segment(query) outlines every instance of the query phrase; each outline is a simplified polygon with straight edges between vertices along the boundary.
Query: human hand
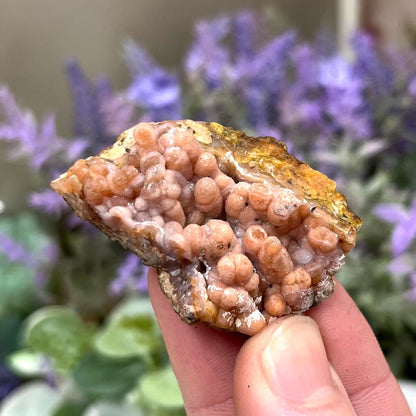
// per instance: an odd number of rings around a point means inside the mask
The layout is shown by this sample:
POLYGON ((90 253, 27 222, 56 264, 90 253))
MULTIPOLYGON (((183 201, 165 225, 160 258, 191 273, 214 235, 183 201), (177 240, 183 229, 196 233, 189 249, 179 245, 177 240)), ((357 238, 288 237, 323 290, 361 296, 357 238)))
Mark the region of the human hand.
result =
POLYGON ((279 319, 277 323, 270 325, 251 338, 237 333, 227 333, 201 325, 188 325, 180 321, 167 300, 160 290, 155 273, 152 269, 149 274, 149 292, 178 382, 182 392, 188 416, 267 416, 272 415, 315 416, 411 416, 410 410, 397 382, 391 372, 374 335, 369 325, 343 287, 338 283, 334 294, 325 302, 309 311, 306 316, 292 316, 279 319))

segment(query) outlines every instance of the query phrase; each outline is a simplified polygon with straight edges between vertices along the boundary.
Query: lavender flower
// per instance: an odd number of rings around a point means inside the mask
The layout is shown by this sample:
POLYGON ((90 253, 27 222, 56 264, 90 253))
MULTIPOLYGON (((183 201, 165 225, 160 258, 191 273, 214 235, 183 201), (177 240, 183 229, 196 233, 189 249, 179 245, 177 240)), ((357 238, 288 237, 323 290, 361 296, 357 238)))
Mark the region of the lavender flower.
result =
POLYGON ((237 14, 232 22, 233 28, 233 32, 235 44, 235 51, 237 56, 236 60, 249 60, 255 55, 260 27, 260 22, 258 16, 249 11, 244 11, 237 14))
POLYGON ((66 72, 73 100, 74 112, 74 131, 77 136, 85 136, 96 142, 100 141, 104 136, 104 127, 99 112, 99 108, 97 94, 93 84, 87 78, 78 62, 74 60, 69 60, 66 66, 66 72))
POLYGON ((63 212, 67 212, 67 205, 64 201, 61 196, 49 189, 48 189, 30 194, 29 198, 29 202, 30 206, 56 218, 60 216, 63 212))
POLYGON ((306 44, 302 44, 293 49, 291 57, 294 67, 296 78, 292 85, 301 85, 303 89, 317 88, 318 86, 320 67, 321 55, 310 45, 306 44))
POLYGON ((286 71, 288 67, 290 54, 295 42, 296 36, 294 32, 288 32, 274 39, 260 49, 250 62, 247 61, 239 66, 238 70, 241 80, 241 87, 245 94, 249 124, 257 128, 263 125, 274 125, 278 120, 277 107, 278 100, 286 75, 286 71))
MULTIPOLYGON (((364 98, 363 86, 360 80, 355 74, 351 65, 338 55, 326 56, 320 56, 315 49, 307 45, 302 45, 295 49, 292 58, 296 76, 295 83, 286 86, 279 106, 281 113, 281 122, 289 127, 299 127, 303 130, 308 131, 312 128, 317 128, 321 138, 339 133, 346 134, 356 139, 361 139, 369 137, 372 131, 371 119, 367 110, 367 104, 364 98)), ((328 146, 324 140, 323 145, 328 146)))
POLYGON ((311 45, 299 45, 292 50, 291 57, 292 64, 294 71, 294 81, 291 83, 286 83, 281 93, 278 103, 279 119, 279 123, 283 126, 289 129, 294 127, 310 131, 311 128, 325 126, 323 122, 324 116, 324 111, 322 103, 322 94, 319 89, 319 83, 320 57, 311 45))
POLYGON ((109 80, 106 77, 102 76, 97 79, 96 84, 98 107, 99 114, 106 136, 112 136, 116 137, 123 131, 130 127, 135 122, 135 112, 134 105, 130 102, 128 100, 125 94, 118 94, 114 92, 109 80))
MULTIPOLYGON (((261 48, 256 54, 252 63, 245 68, 245 75, 248 77, 266 85, 275 82, 280 83, 285 76, 290 53, 295 45, 296 35, 294 31, 289 31, 273 39, 261 48)), ((270 85, 276 90, 277 86, 270 85)))
POLYGON ((146 52, 146 51, 130 40, 125 46, 125 53, 126 59, 129 65, 132 78, 131 86, 127 90, 127 97, 144 110, 144 119, 155 121, 160 121, 166 119, 176 119, 181 118, 181 88, 177 77, 156 64, 146 52))
POLYGON ((0 89, 0 107, 4 117, 5 121, 4 123, 0 124, 0 139, 7 141, 12 141, 18 139, 22 146, 31 141, 36 134, 36 126, 33 115, 29 111, 23 112, 18 106, 12 94, 6 87, 2 86, 0 89))
MULTIPOLYGON (((65 153, 65 158, 69 161, 73 161, 84 155, 89 145, 87 140, 83 138, 76 138, 68 142, 66 148, 64 149, 65 153)), ((55 176, 57 175, 52 175, 55 176)))
POLYGON ((367 90, 373 97, 375 99, 381 95, 388 94, 393 86, 394 75, 391 69, 380 57, 380 55, 377 51, 374 41, 371 36, 365 33, 358 33, 354 38, 352 42, 356 57, 356 61, 354 66, 354 70, 358 77, 362 79, 366 84, 367 90))
POLYGON ((119 295, 125 291, 129 287, 143 292, 147 290, 147 267, 143 266, 140 260, 135 254, 128 253, 125 258, 117 270, 116 277, 113 281, 110 286, 110 292, 116 295, 119 295))
POLYGON ((352 72, 352 69, 346 61, 340 56, 336 55, 331 57, 320 62, 320 69, 318 74, 318 81, 321 86, 328 88, 332 88, 345 89, 349 83, 356 84, 360 84, 357 78, 355 78, 352 72))
POLYGON ((180 88, 176 78, 165 71, 154 71, 151 75, 144 77, 137 78, 133 83, 128 92, 128 97, 138 105, 144 109, 145 113, 144 118, 153 121, 160 121, 166 119, 176 119, 181 118, 180 99, 180 88))
POLYGON ((247 123, 252 126, 257 130, 262 130, 266 128, 269 124, 269 120, 267 108, 268 106, 267 100, 267 96, 262 89, 254 85, 248 85, 244 90, 245 99, 246 103, 247 115, 247 123))
POLYGON ((37 260, 31 253, 27 251, 25 247, 6 234, 0 231, 0 253, 4 255, 10 262, 15 263, 19 263, 31 268, 37 267, 37 260))
POLYGON ((231 66, 231 60, 229 52, 221 43, 230 31, 230 18, 225 16, 221 16, 210 21, 201 21, 196 24, 195 31, 195 39, 187 55, 185 62, 185 70, 192 80, 199 79, 205 83, 208 90, 212 90, 221 88, 227 78, 231 78, 232 67, 231 66))
POLYGON ((10 155, 13 158, 25 156, 29 156, 32 167, 36 170, 47 167, 50 160, 53 159, 66 148, 64 139, 58 136, 55 129, 55 120, 53 115, 47 116, 39 126, 31 113, 20 109, 17 104, 13 96, 8 89, 4 87, 0 87, 0 111, 4 116, 4 122, 0 124, 0 140, 6 141, 15 144, 10 155))
POLYGON ((346 132, 354 138, 361 139, 369 137, 371 133, 371 121, 366 110, 366 105, 363 93, 363 86, 360 79, 355 75, 351 66, 340 56, 334 56, 320 62, 319 83, 326 91, 325 101, 326 113, 331 117, 335 130, 341 130, 346 132))
POLYGON ((396 257, 404 253, 410 246, 410 245, 414 240, 416 236, 416 196, 413 200, 411 208, 407 211, 401 206, 397 204, 381 204, 377 205, 374 212, 380 218, 387 222, 395 225, 392 235, 391 243, 392 247, 392 254, 396 257))
POLYGON ((130 72, 130 76, 132 80, 139 76, 150 73, 155 67, 155 63, 153 59, 146 50, 141 47, 132 39, 127 39, 123 44, 123 50, 124 60, 126 61, 128 68, 130 72))
MULTIPOLYGON (((88 146, 91 152, 95 152, 110 144, 119 133, 129 127, 133 124, 134 116, 134 107, 123 94, 115 94, 107 77, 102 76, 94 83, 87 78, 78 62, 71 60, 67 64, 67 76, 73 98, 74 114, 74 133, 82 139, 78 139, 78 145, 84 148, 84 152, 88 146)), ((73 147, 77 144, 73 142, 73 147)))

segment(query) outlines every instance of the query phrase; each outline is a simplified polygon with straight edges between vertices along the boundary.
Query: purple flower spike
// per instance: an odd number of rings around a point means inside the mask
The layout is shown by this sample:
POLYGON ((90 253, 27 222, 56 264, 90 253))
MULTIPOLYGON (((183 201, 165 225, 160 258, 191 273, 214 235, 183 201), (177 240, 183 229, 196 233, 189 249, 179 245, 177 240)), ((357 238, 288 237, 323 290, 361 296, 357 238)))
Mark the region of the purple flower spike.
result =
POLYGON ((362 139, 370 136, 372 128, 364 97, 363 85, 360 79, 357 77, 352 68, 342 57, 336 55, 328 59, 322 60, 319 69, 319 84, 325 89, 325 97, 322 104, 324 109, 333 121, 333 128, 336 130, 343 130, 350 134, 353 138, 362 139))
POLYGON ((196 24, 195 39, 189 51, 185 61, 185 70, 192 79, 196 79, 204 81, 209 90, 219 89, 223 86, 225 79, 229 76, 232 71, 231 59, 228 49, 222 45, 223 39, 229 34, 231 20, 227 17, 220 17, 211 21, 202 21, 196 24))
POLYGON ((29 202, 30 206, 47 214, 55 217, 59 217, 64 212, 68 211, 68 207, 64 200, 58 194, 51 190, 47 189, 40 192, 35 192, 31 194, 29 198, 29 202))
POLYGON ((367 86, 375 96, 387 93, 392 89, 394 76, 391 68, 389 68, 387 64, 381 60, 376 48, 374 40, 370 35, 362 32, 355 36, 352 42, 356 57, 354 69, 357 76, 366 82, 367 86))
POLYGON ((125 53, 132 77, 131 85, 126 92, 128 99, 135 103, 144 110, 144 119, 149 119, 153 121, 160 121, 166 119, 176 119, 181 118, 182 109, 181 96, 181 88, 177 76, 167 71, 155 63, 149 56, 146 51, 132 41, 128 41, 125 46, 125 53))
POLYGON ((92 141, 98 141, 104 137, 104 129, 99 114, 98 100, 94 86, 86 76, 78 62, 74 60, 70 60, 66 66, 67 77, 73 99, 74 111, 74 128, 76 135, 89 137, 92 141))
POLYGON ((411 209, 408 211, 396 204, 384 204, 378 205, 375 209, 375 214, 385 221, 391 223, 395 224, 391 240, 393 257, 396 257, 404 253, 409 247, 416 237, 416 196, 413 200, 411 209))
POLYGON ((338 56, 334 56, 326 60, 322 61, 320 66, 319 81, 322 86, 329 88, 336 88, 343 89, 347 88, 350 83, 357 83, 357 80, 353 78, 352 69, 348 63, 342 57, 338 56))
POLYGON ((117 271, 116 277, 113 281, 110 286, 110 290, 112 294, 119 295, 124 292, 127 288, 132 287, 137 290, 142 291, 147 291, 147 267, 144 267, 140 260, 137 256, 132 253, 129 253, 119 267, 117 271))
POLYGON ((35 170, 39 170, 45 167, 50 170, 50 161, 65 148, 65 143, 64 139, 58 136, 55 129, 55 120, 53 115, 47 116, 39 126, 31 113, 20 109, 10 91, 4 87, 0 87, 0 115, 4 114, 4 121, 0 123, 0 140, 7 141, 15 145, 9 155, 14 158, 29 156, 32 166, 35 170))
POLYGON ((315 50, 309 45, 300 45, 293 50, 292 57, 295 66, 296 74, 296 79, 297 83, 303 88, 314 88, 318 86, 319 74, 319 56, 315 50))
POLYGON ((99 115, 106 135, 116 137, 123 131, 130 127, 134 119, 134 105, 130 102, 124 94, 118 94, 114 93, 113 89, 108 79, 102 76, 98 78, 96 85, 99 115))
MULTIPOLYGON (((296 33, 292 31, 289 31, 271 41, 267 44, 259 51, 251 64, 247 65, 246 72, 250 78, 254 78, 263 83, 279 83, 285 75, 286 70, 290 53, 295 45, 296 33)), ((271 87, 277 88, 277 85, 268 85, 271 87)))
POLYGON ((237 14, 233 22, 233 28, 235 43, 235 48, 237 56, 237 60, 242 59, 250 59, 254 56, 257 44, 259 31, 260 22, 257 15, 249 11, 244 11, 237 14))
POLYGON ((69 161, 73 161, 83 156, 89 145, 87 140, 80 138, 78 139, 74 139, 73 141, 69 142, 65 150, 66 152, 67 158, 69 161))
POLYGON ((4 255, 10 262, 15 263, 19 263, 26 266, 30 268, 35 268, 37 265, 37 261, 26 249, 23 245, 17 242, 6 234, 0 231, 0 253, 4 255))
POLYGON ((395 223, 404 221, 406 218, 406 213, 405 209, 401 206, 397 204, 380 204, 375 207, 374 213, 380 218, 389 223, 395 223))
POLYGON ((139 76, 149 73, 153 70, 156 65, 154 61, 147 51, 139 46, 134 40, 128 39, 123 45, 124 54, 124 58, 127 64, 130 74, 131 78, 134 79, 139 76))
POLYGON ((83 152, 89 147, 93 153, 110 144, 119 133, 134 124, 134 105, 130 102, 124 94, 115 94, 109 81, 104 75, 100 77, 94 82, 90 81, 84 73, 80 65, 74 60, 70 60, 67 65, 67 76, 73 98, 74 116, 74 124, 75 132, 79 139, 74 142, 69 150, 71 153, 78 152, 83 152))
POLYGON ((269 42, 254 56, 252 60, 241 63, 238 68, 238 72, 240 76, 241 89, 244 90, 249 124, 258 129, 267 124, 274 124, 277 119, 277 108, 279 95, 283 87, 290 56, 296 37, 295 32, 287 32, 269 42))

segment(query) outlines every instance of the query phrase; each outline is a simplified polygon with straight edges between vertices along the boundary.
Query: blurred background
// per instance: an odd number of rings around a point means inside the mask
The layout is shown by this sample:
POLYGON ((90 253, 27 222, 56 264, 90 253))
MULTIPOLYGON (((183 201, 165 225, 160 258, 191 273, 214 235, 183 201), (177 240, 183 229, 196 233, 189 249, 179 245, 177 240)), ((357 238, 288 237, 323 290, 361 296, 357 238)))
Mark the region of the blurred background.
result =
MULTIPOLYGON (((21 102, 39 116, 49 112, 55 112, 58 129, 62 135, 68 135, 72 127, 71 100, 64 71, 64 63, 74 56, 82 65, 87 75, 94 77, 101 74, 108 76, 116 88, 124 87, 128 80, 128 72, 122 58, 120 45, 127 38, 136 39, 161 65, 173 68, 181 64, 186 50, 192 39, 192 30, 194 22, 199 19, 248 8, 277 10, 281 24, 295 28, 302 37, 311 40, 318 31, 327 30, 342 45, 346 44, 353 28, 358 26, 371 32, 384 44, 402 49, 414 44, 416 33, 416 4, 411 0, 399 0, 393 4, 386 0, 316 0, 313 4, 307 0, 258 0, 229 0, 225 3, 219 0, 207 2, 193 2, 189 0, 179 0, 173 3, 162 0, 124 0, 120 5, 111 0, 93 0, 87 4, 83 2, 60 3, 50 0, 31 1, 27 0, 12 1, 2 0, 0 6, 0 80, 8 85, 21 102)), ((13 208, 19 206, 19 192, 31 184, 21 180, 21 166, 6 166, 13 179, 1 187, 0 198, 13 208)))
MULTIPOLYGON (((161 65, 173 68, 181 64, 185 53, 192 40, 193 23, 198 19, 215 16, 222 12, 235 11, 245 7, 262 8, 272 8, 276 6, 276 2, 266 0, 254 1, 229 0, 225 2, 219 0, 198 2, 183 0, 172 2, 164 0, 125 0, 118 4, 113 0, 93 0, 87 4, 83 1, 66 3, 49 0, 34 2, 27 0, 13 1, 1 0, 0 27, 0 80, 8 85, 21 102, 39 116, 51 111, 55 113, 61 135, 68 135, 72 128, 71 101, 63 66, 68 58, 75 57, 82 65, 87 75, 94 77, 101 74, 107 75, 118 89, 128 83, 128 72, 122 58, 121 45, 126 38, 131 38, 139 42, 161 65)), ((286 19, 298 29, 303 36, 311 38, 318 28, 326 28, 334 33, 336 22, 336 3, 332 0, 317 0, 313 6, 302 0, 296 2, 283 0, 278 5, 283 14, 281 18, 286 19)), ((21 180, 20 168, 7 166, 8 171, 13 168, 13 174, 8 176, 16 179, 2 185, 0 196, 11 207, 18 207, 22 188, 27 189, 30 183, 21 180)))
MULTIPOLYGON (((411 386, 416 377, 416 275, 415 271, 416 205, 416 53, 416 3, 412 0, 278 0, 177 1, 155 0, 99 0, 63 2, 48 0, 0 0, 0 247, 0 398, 8 397, 0 416, 25 416, 25 408, 43 397, 50 407, 31 411, 30 415, 98 415, 183 414, 181 400, 145 293, 144 268, 120 249, 78 223, 45 191, 49 179, 69 166, 74 159, 111 143, 123 126, 161 113, 214 120, 253 132, 287 138, 292 151, 336 180, 364 222, 359 246, 339 276, 369 320, 396 375, 402 379, 410 400, 416 400, 411 386), (252 97, 238 95, 237 90, 248 91, 249 75, 239 75, 237 82, 226 74, 230 67, 238 73, 237 59, 218 69, 211 56, 228 49, 232 57, 245 53, 232 47, 227 37, 241 35, 258 37, 251 58, 261 60, 275 44, 276 56, 264 61, 273 69, 269 82, 279 86, 271 105, 262 101, 266 122, 250 111, 252 97), (154 103, 159 90, 168 91, 173 98, 169 105, 154 103), (115 344, 120 335, 132 341, 126 348, 115 344), (139 99, 150 91, 143 87, 142 80, 152 87, 147 103, 139 99), (166 389, 166 402, 157 402, 161 388, 166 389), (200 55, 206 44, 212 47, 213 55, 200 55), (63 137, 73 143, 66 152, 62 149, 63 137), (214 82, 208 72, 213 68, 221 73, 214 82), (240 103, 246 112, 232 111, 234 103, 240 103), (290 75, 283 79, 282 61, 290 75), (298 33, 295 41, 288 34, 291 29, 298 33), (253 10, 258 13, 257 23, 250 17, 253 10), (228 16, 231 22, 219 21, 219 16, 228 16), (21 395, 22 385, 31 387, 21 395), (100 253, 95 262, 90 258, 100 253), (64 348, 72 344, 72 352, 64 348)), ((269 89, 265 80, 260 95, 269 89)))

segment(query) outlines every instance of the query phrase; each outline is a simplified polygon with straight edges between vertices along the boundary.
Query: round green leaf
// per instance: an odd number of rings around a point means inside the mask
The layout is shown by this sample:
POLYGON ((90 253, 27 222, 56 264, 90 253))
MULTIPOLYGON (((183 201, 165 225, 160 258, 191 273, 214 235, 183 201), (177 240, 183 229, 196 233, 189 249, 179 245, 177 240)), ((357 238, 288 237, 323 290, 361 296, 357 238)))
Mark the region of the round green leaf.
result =
POLYGON ((148 298, 134 298, 123 303, 113 311, 109 318, 108 323, 96 336, 95 341, 95 346, 98 352, 106 356, 116 358, 123 358, 139 356, 145 359, 149 358, 152 353, 160 349, 162 342, 158 325, 156 321, 148 298))
POLYGON ((80 319, 74 312, 67 308, 58 306, 53 306, 40 309, 33 313, 28 319, 25 331, 25 337, 27 345, 34 350, 42 353, 48 356, 52 359, 57 370, 62 371, 67 371, 74 367, 78 362, 83 354, 89 341, 90 336, 90 332, 84 325, 80 319))
POLYGON ((97 350, 102 354, 110 357, 119 358, 124 358, 138 356, 146 358, 159 346, 160 341, 152 329, 150 325, 152 325, 147 317, 138 317, 131 320, 125 320, 116 324, 111 324, 96 336, 95 345, 97 350))
POLYGON ((32 383, 27 383, 15 390, 9 396, 5 398, 0 408, 0 416, 39 416, 52 415, 54 411, 57 407, 61 398, 58 392, 43 382, 30 382, 32 383))
POLYGON ((117 403, 105 402, 99 402, 89 407, 82 416, 113 416, 117 415, 124 416, 145 416, 141 409, 136 406, 128 404, 117 403))
POLYGON ((13 370, 17 374, 23 377, 37 377, 43 375, 45 371, 43 363, 43 358, 41 354, 26 349, 17 351, 9 356, 7 361, 9 365, 13 370))
POLYGON ((136 359, 127 359, 122 360, 118 359, 110 359, 97 354, 90 354, 85 356, 78 367, 74 370, 73 375, 74 381, 79 388, 85 393, 95 398, 103 398, 109 400, 114 400, 122 398, 129 390, 133 389, 136 384, 138 379, 145 369, 144 363, 136 359))
POLYGON ((127 299, 119 304, 116 308, 114 308, 109 318, 109 322, 116 322, 128 318, 133 318, 139 316, 148 316, 156 322, 152 306, 149 297, 145 296, 141 296, 139 297, 134 297, 127 299))
POLYGON ((139 390, 140 400, 147 406, 152 409, 162 409, 160 410, 169 409, 176 410, 183 407, 183 399, 175 376, 171 367, 170 366, 161 370, 147 374, 139 381, 139 390))

